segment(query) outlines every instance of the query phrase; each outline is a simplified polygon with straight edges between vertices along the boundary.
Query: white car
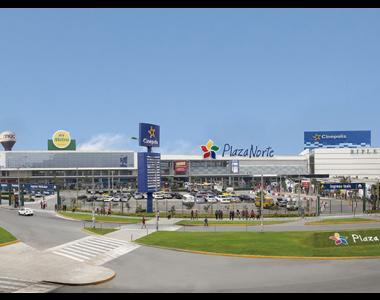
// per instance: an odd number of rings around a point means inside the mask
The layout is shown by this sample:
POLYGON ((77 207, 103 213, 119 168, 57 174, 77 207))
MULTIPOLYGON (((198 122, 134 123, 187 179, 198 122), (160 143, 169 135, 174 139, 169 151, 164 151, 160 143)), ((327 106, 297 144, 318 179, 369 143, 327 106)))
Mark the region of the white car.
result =
POLYGON ((120 197, 113 197, 112 201, 114 202, 118 202, 122 201, 120 197))
POLYGON ((184 196, 183 194, 183 198, 182 202, 185 203, 194 203, 195 201, 195 197, 189 194, 185 194, 184 196))
POLYGON ((156 199, 164 199, 164 194, 162 193, 153 193, 153 198, 156 199))
POLYGON ((208 195, 206 198, 207 203, 216 203, 217 201, 216 196, 212 195, 208 195))
POLYGON ((32 216, 34 215, 34 211, 32 209, 28 208, 23 208, 19 210, 18 213, 19 215, 28 216, 32 216))
POLYGON ((220 202, 221 203, 229 203, 231 202, 231 198, 227 196, 221 195, 220 195, 216 197, 216 200, 220 202))
POLYGON ((113 197, 109 196, 104 198, 103 199, 104 202, 109 202, 113 201, 113 197))

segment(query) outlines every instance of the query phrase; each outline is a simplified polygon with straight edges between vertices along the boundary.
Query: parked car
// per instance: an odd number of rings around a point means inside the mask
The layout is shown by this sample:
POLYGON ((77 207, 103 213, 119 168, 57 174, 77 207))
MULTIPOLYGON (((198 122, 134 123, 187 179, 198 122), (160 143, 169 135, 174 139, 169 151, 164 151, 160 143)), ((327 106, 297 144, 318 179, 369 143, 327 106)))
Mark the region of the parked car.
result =
POLYGON ((198 203, 206 203, 206 197, 203 195, 197 195, 195 198, 195 202, 198 203))
POLYGON ((139 200, 144 199, 144 197, 143 193, 135 193, 133 196, 134 199, 139 200))
POLYGON ((35 197, 39 198, 43 196, 41 192, 37 192, 35 195, 35 197))
POLYGON ((121 201, 121 197, 117 196, 115 197, 113 197, 112 200, 114 202, 120 202, 121 201))
POLYGON ((233 202, 241 202, 240 198, 238 197, 240 196, 234 195, 230 197, 230 201, 233 202))
POLYGON ((109 202, 113 201, 113 197, 111 196, 106 196, 108 197, 104 197, 103 200, 105 202, 109 202))
POLYGON ((287 210, 291 211, 298 210, 299 206, 298 207, 298 202, 296 201, 289 201, 286 206, 287 210))
POLYGON ((217 201, 216 196, 212 194, 210 194, 206 196, 206 199, 207 203, 216 203, 217 201))
POLYGON ((163 195, 165 199, 172 199, 173 197, 171 193, 167 192, 168 193, 164 193, 163 195))
POLYGON ((176 193, 171 193, 172 197, 172 198, 177 199, 182 199, 182 197, 183 199, 182 194, 178 193, 174 192, 176 193))
POLYGON ((19 215, 26 216, 32 216, 34 215, 34 211, 32 209, 28 208, 23 208, 19 210, 18 213, 19 215))
POLYGON ((231 202, 231 198, 228 196, 224 195, 220 195, 216 197, 216 200, 220 202, 221 203, 229 203, 231 202))
POLYGON ((280 207, 286 207, 287 203, 288 203, 288 199, 286 198, 278 197, 277 200, 277 205, 280 207))
POLYGON ((238 196, 241 201, 252 201, 253 199, 250 195, 246 194, 242 194, 238 196))
MULTIPOLYGON (((275 204, 273 198, 267 195, 264 196, 263 208, 267 209, 273 207, 275 204)), ((255 199, 255 206, 257 207, 261 207, 261 198, 258 194, 255 199)))
POLYGON ((164 194, 159 192, 155 192, 154 194, 153 192, 153 198, 156 199, 164 199, 164 194))
POLYGON ((193 195, 189 194, 185 194, 184 196, 183 194, 183 200, 182 198, 183 203, 194 203, 195 201, 195 197, 193 195))

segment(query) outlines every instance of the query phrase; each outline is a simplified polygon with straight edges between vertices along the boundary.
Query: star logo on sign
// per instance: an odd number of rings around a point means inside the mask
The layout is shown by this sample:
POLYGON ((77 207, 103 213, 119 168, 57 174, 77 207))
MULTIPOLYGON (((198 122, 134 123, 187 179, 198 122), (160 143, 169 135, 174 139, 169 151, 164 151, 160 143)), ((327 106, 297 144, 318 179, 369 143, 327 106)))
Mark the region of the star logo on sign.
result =
POLYGON ((155 129, 152 127, 151 126, 148 132, 150 136, 150 138, 154 138, 155 136, 155 129))

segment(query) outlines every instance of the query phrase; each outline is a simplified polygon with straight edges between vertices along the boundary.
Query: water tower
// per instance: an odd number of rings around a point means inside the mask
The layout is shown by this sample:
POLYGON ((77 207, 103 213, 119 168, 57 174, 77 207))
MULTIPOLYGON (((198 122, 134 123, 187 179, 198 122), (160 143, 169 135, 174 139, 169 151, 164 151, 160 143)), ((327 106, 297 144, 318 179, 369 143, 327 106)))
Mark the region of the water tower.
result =
POLYGON ((13 132, 9 131, 5 131, 0 134, 0 142, 3 146, 5 151, 11 151, 13 147, 16 142, 16 134, 13 132))

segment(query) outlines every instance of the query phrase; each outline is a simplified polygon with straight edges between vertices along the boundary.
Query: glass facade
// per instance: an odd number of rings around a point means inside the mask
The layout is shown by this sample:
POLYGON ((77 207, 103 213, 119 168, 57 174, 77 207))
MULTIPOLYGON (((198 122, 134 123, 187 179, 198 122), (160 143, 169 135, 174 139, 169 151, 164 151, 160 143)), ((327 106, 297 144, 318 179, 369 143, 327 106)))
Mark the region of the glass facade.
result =
POLYGON ((10 152, 4 153, 3 163, 0 167, 7 168, 15 168, 48 169, 85 168, 136 168, 135 161, 134 152, 88 152, 56 151, 47 151, 43 152, 10 152))

